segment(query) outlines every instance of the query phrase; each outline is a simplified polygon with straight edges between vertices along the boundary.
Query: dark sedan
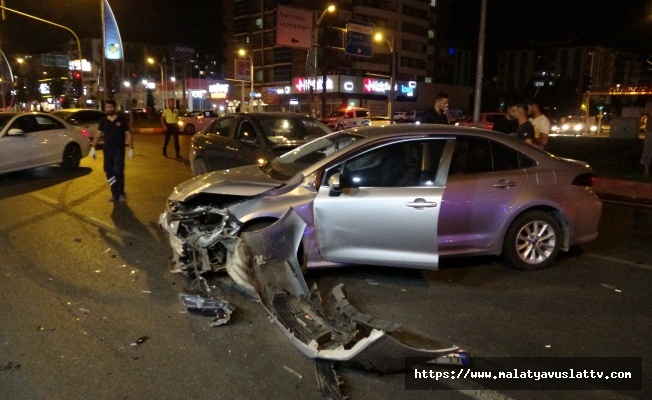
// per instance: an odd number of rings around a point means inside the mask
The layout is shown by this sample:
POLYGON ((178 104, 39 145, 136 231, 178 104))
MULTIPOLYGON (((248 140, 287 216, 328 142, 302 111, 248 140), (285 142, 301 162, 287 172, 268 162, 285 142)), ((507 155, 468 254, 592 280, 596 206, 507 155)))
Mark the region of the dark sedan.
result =
POLYGON ((199 175, 207 172, 254 164, 264 165, 276 157, 309 141, 327 134, 332 131, 317 119, 294 113, 278 112, 256 112, 248 113, 229 114, 215 120, 202 131, 195 134, 192 139, 190 154, 190 163, 194 174, 199 175))

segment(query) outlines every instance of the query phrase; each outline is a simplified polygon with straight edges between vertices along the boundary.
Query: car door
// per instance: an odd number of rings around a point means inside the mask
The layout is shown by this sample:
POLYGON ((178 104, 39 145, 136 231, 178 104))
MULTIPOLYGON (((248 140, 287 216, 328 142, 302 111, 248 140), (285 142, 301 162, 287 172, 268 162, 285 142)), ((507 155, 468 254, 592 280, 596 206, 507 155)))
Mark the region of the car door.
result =
POLYGON ((37 125, 33 116, 28 114, 20 116, 13 121, 7 128, 7 132, 13 129, 21 130, 23 133, 19 135, 8 135, 7 133, 2 137, 0 145, 0 163, 2 171, 10 171, 30 168, 42 165, 40 153, 40 142, 37 125))
POLYGON ((439 168, 447 139, 412 139, 379 146, 352 157, 324 172, 324 183, 320 186, 314 202, 314 215, 318 247, 322 257, 330 262, 400 266, 434 269, 438 267, 437 229, 439 212, 446 176, 445 168, 439 168), (330 176, 339 177, 342 187, 340 194, 326 184, 330 176))
POLYGON ((37 127, 37 132, 39 143, 40 164, 44 165, 58 163, 62 161, 64 149, 70 140, 68 135, 66 126, 48 115, 34 115, 37 127))
POLYGON ((234 167, 255 164, 262 153, 261 143, 263 138, 258 138, 259 134, 254 125, 248 118, 239 118, 231 139, 225 149, 225 161, 229 164, 229 168, 234 167))
POLYGON ((212 122, 208 129, 201 133, 196 134, 193 140, 194 151, 197 151, 199 155, 203 156, 210 171, 221 170, 234 166, 226 159, 226 149, 233 140, 231 137, 237 123, 237 117, 230 116, 226 116, 212 122))
POLYGON ((526 184, 527 173, 524 167, 535 164, 515 150, 500 143, 485 138, 460 136, 456 140, 440 212, 438 238, 440 251, 444 254, 485 249, 495 240, 508 215, 526 184))

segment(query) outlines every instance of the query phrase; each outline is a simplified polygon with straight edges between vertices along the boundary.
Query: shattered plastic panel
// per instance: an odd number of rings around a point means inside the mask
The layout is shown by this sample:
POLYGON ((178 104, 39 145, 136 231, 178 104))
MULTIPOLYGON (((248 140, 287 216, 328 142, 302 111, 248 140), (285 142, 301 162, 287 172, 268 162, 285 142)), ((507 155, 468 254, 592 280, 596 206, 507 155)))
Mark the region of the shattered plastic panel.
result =
MULTIPOLYGON (((300 269, 296 255, 306 223, 291 209, 286 215, 269 227, 256 232, 244 232, 240 237, 253 258, 253 264, 241 261, 235 266, 226 265, 229 274, 235 273, 239 280, 246 277, 252 280, 246 283, 248 288, 255 288, 261 303, 280 328, 296 347, 310 358, 355 364, 384 373, 401 371, 408 367, 405 363, 405 357, 426 358, 434 363, 439 362, 451 363, 458 359, 460 363, 467 358, 458 356, 464 353, 456 346, 438 350, 419 349, 402 344, 379 329, 369 329, 357 324, 343 312, 327 316, 315 286, 309 291, 300 269)), ((237 252, 241 255, 246 252, 237 252)))

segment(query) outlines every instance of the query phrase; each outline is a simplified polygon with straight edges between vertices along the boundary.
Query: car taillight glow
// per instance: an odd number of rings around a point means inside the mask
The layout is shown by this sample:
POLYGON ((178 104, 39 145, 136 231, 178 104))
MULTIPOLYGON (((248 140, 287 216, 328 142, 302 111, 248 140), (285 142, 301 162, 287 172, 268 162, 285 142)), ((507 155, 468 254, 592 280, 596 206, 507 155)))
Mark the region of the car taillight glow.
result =
POLYGON ((593 187, 595 177, 593 173, 584 173, 575 177, 575 178, 572 183, 572 185, 582 186, 589 187, 593 187))
POLYGON ((85 137, 89 138, 89 132, 87 130, 83 129, 82 128, 82 133, 85 137))

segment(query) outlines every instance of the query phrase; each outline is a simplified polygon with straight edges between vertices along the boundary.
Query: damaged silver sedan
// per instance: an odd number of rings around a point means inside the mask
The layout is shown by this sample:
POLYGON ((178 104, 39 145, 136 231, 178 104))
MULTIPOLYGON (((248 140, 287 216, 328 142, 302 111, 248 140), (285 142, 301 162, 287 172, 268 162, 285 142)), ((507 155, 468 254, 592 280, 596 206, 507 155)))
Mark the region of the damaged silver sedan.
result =
POLYGON ((301 268, 348 264, 380 265, 427 269, 437 269, 440 257, 468 255, 502 255, 509 265, 526 271, 550 266, 560 251, 596 238, 602 206, 592 189, 593 174, 589 166, 581 162, 559 158, 511 137, 478 129, 432 125, 398 125, 363 128, 334 133, 306 144, 264 165, 248 166, 201 175, 179 185, 169 197, 166 211, 160 216, 160 223, 168 233, 173 253, 170 266, 173 271, 199 274, 224 268, 235 248, 240 232, 261 230, 293 211, 307 224, 295 253, 301 268))

